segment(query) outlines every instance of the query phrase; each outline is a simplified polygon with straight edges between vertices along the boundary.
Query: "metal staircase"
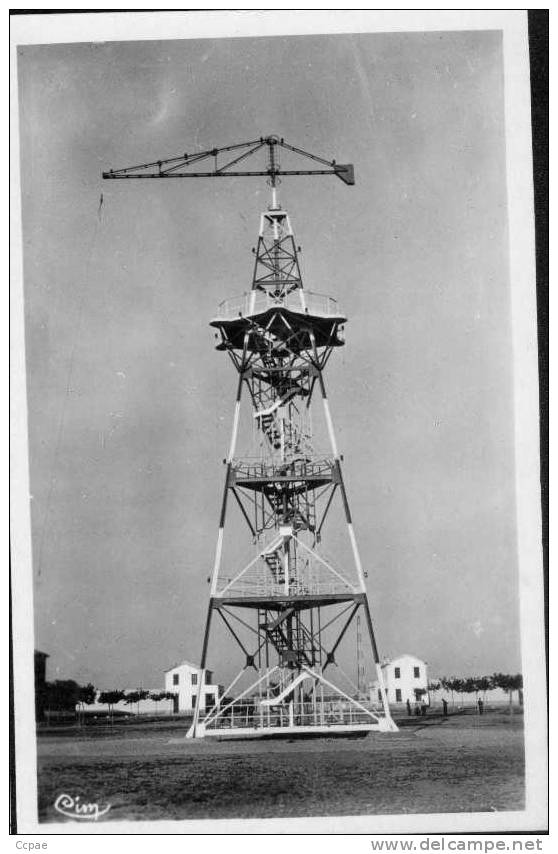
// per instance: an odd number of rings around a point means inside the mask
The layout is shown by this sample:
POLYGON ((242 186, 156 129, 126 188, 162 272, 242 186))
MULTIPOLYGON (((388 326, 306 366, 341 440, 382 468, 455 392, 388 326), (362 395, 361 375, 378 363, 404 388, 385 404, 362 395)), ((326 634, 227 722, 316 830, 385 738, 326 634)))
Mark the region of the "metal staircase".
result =
POLYGON ((279 548, 275 550, 264 554, 263 553, 262 557, 269 568, 274 579, 279 584, 284 584, 285 580, 285 570, 283 562, 281 558, 279 548))

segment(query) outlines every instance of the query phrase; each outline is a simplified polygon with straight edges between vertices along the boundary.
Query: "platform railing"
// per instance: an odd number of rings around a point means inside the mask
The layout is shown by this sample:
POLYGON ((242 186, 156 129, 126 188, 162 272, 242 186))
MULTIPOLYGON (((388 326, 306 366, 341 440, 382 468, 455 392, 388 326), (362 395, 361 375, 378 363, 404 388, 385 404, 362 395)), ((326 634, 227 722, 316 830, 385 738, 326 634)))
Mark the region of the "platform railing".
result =
POLYGON ((249 292, 223 300, 218 307, 216 320, 232 320, 242 317, 254 316, 274 307, 283 307, 294 312, 329 317, 343 317, 342 312, 336 300, 329 296, 301 289, 297 289, 281 297, 274 297, 270 292, 256 291, 249 292))
MULTIPOLYGON (((285 596, 285 585, 281 582, 277 582, 270 578, 265 580, 260 579, 242 578, 235 581, 231 586, 226 586, 233 580, 224 576, 220 578, 222 590, 218 590, 218 596, 222 591, 228 598, 243 597, 263 597, 268 599, 277 598, 285 596)), ((298 580, 289 584, 288 595, 310 595, 314 596, 323 595, 334 595, 353 591, 350 585, 339 580, 328 581, 318 580, 298 580)))
POLYGON ((324 727, 374 725, 378 718, 377 713, 372 706, 369 711, 351 704, 347 701, 318 701, 315 706, 310 702, 263 706, 259 702, 257 697, 250 701, 235 702, 221 713, 214 715, 208 723, 208 729, 223 730, 271 728, 276 729, 291 727, 324 727))
POLYGON ((240 459, 234 458, 232 467, 239 478, 269 478, 286 476, 295 478, 297 477, 304 478, 325 476, 331 474, 334 463, 332 458, 323 457, 314 460, 296 459, 288 463, 279 463, 263 461, 259 458, 244 457, 240 459))

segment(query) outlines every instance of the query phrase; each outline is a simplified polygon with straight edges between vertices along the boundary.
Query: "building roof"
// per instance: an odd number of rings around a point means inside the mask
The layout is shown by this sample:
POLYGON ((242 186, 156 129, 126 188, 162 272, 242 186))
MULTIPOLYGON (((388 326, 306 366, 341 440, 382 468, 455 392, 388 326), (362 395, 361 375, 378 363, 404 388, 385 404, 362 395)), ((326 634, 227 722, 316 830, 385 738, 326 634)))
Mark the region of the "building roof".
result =
MULTIPOLYGON (((186 666, 192 669, 197 671, 200 669, 199 665, 193 663, 187 660, 184 660, 180 662, 174 664, 169 668, 166 669, 162 672, 167 673, 180 667, 186 666)), ((206 667, 205 669, 211 673, 214 673, 211 669, 206 667)))
POLYGON ((383 667, 405 659, 410 659, 421 662, 422 664, 427 665, 428 663, 414 654, 403 653, 399 655, 385 660, 383 660, 381 666, 383 667))

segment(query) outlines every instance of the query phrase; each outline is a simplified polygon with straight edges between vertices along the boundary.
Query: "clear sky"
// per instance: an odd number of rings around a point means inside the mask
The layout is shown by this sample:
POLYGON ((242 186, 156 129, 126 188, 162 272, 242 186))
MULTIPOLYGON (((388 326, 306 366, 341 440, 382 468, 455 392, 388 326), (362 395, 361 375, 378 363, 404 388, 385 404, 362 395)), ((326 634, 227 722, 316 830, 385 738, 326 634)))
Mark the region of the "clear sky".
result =
MULTIPOLYGON (((36 645, 50 654, 49 678, 74 678, 104 687, 162 684, 162 671, 181 658, 198 659, 205 613, 236 380, 226 355, 215 352, 209 321, 219 301, 249 288, 259 217, 269 198, 263 179, 102 182, 101 171, 277 133, 299 148, 355 165, 355 188, 333 178, 286 178, 279 191, 295 227, 306 288, 335 296, 349 315, 345 347, 333 355, 326 376, 359 544, 369 573, 369 591, 381 655, 411 652, 427 660, 436 675, 520 670, 514 496, 512 382, 501 39, 498 32, 346 35, 32 46, 19 49, 22 158, 23 232, 36 645)), ((229 646, 218 640, 208 662, 222 682, 232 670, 229 646)))

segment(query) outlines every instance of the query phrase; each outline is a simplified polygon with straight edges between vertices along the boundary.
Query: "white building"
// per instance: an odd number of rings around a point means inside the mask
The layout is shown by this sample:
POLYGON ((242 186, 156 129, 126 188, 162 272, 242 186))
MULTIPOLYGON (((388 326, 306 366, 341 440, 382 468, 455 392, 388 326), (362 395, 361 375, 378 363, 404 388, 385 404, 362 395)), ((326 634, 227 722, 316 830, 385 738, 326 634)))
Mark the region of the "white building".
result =
MULTIPOLYGON (((426 662, 410 654, 404 654, 393 659, 384 661, 381 666, 389 704, 406 704, 408 700, 413 706, 418 702, 424 702, 429 703, 428 688, 428 675, 426 662)), ((381 697, 377 680, 372 684, 371 700, 381 702, 381 697)))
MULTIPOLYGON (((177 695, 174 712, 192 712, 195 708, 199 685, 199 668, 186 660, 165 671, 165 691, 172 692, 177 695)), ((212 672, 206 669, 205 674, 205 683, 202 687, 200 710, 205 711, 217 703, 219 696, 219 685, 211 684, 212 672)))

